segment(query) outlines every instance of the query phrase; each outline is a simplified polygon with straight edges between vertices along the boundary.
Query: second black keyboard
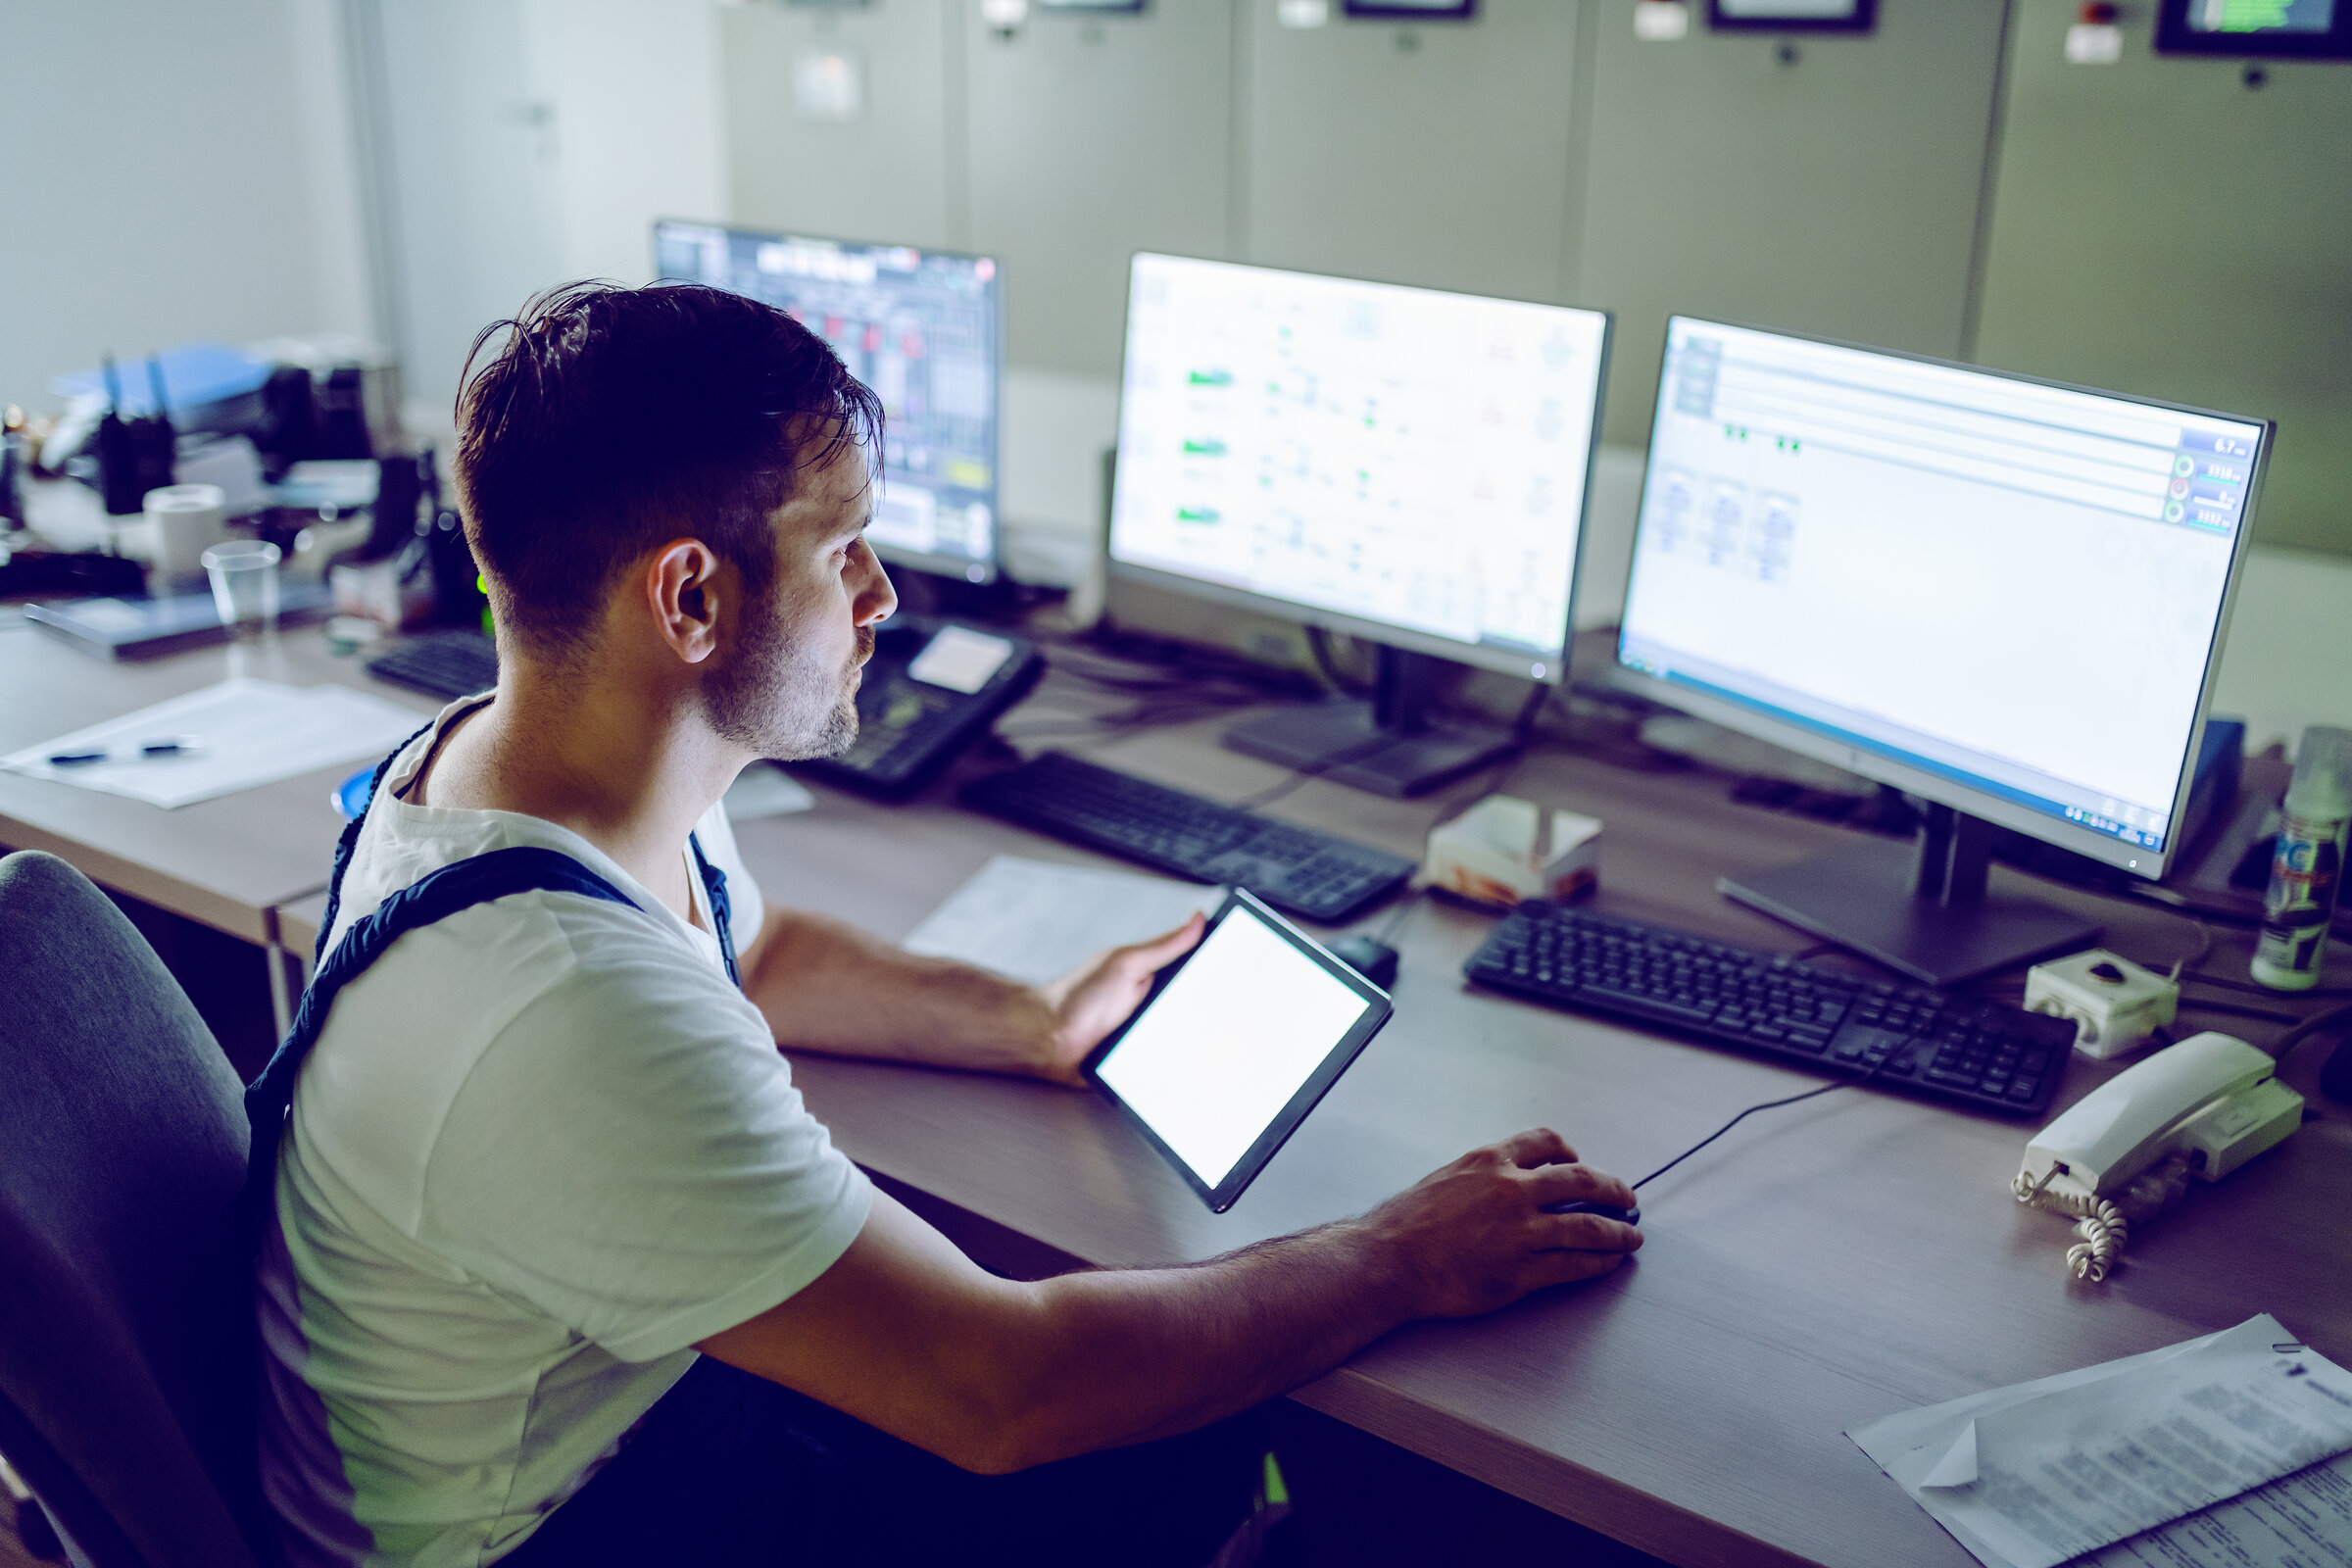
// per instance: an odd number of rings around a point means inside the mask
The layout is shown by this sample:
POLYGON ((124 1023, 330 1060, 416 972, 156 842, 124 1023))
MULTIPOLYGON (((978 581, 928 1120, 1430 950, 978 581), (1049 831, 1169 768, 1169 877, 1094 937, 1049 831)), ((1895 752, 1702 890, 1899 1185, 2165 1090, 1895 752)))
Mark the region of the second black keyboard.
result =
POLYGON ((2074 1045, 2074 1023, 2003 1003, 1952 997, 1933 989, 1851 978, 1774 955, 1648 924, 1530 900, 1500 921, 1463 969, 1474 982, 1560 1006, 1667 1028, 1704 1040, 1856 1077, 1877 1063, 1873 1086, 1911 1091, 2011 1115, 2038 1115, 2047 1109, 2074 1045))
POLYGON ((1196 880, 1243 886, 1280 910, 1323 923, 1344 923, 1403 885, 1416 866, 1410 859, 1308 828, 1281 823, 1054 751, 1012 768, 973 782, 960 792, 965 804, 1028 827, 1196 880))
POLYGON ((466 627, 423 632, 399 639, 384 653, 367 662, 369 674, 435 696, 453 699, 487 690, 498 684, 498 663, 495 645, 490 638, 466 627))

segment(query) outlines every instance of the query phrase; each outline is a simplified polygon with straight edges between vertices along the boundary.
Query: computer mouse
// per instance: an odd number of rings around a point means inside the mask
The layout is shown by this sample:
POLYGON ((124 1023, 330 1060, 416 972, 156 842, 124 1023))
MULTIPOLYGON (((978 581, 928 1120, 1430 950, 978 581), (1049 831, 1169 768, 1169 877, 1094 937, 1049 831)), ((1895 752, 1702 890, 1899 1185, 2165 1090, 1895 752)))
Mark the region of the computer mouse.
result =
POLYGON ((1393 988, 1398 969, 1398 954, 1396 950, 1373 937, 1359 934, 1337 939, 1329 944, 1329 951, 1354 969, 1372 984, 1386 990, 1393 988))
POLYGON ((1638 1226, 1641 1220, 1641 1211, 1638 1205, 1630 1208, 1623 1208, 1587 1200, 1547 1206, 1546 1212, 1558 1214, 1589 1213, 1638 1226))

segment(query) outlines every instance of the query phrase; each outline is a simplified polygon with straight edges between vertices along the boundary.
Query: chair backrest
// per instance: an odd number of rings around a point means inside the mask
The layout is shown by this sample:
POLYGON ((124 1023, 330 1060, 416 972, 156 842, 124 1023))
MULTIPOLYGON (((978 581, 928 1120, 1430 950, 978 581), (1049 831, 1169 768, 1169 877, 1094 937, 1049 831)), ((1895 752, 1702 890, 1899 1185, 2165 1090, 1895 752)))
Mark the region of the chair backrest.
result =
POLYGON ((228 1223, 245 1172, 248 1132, 237 1078, 184 994, 121 911, 76 870, 50 856, 23 852, 0 859, 0 1446, 94 1568, 252 1568, 275 1555, 255 1477, 252 1278, 228 1223))

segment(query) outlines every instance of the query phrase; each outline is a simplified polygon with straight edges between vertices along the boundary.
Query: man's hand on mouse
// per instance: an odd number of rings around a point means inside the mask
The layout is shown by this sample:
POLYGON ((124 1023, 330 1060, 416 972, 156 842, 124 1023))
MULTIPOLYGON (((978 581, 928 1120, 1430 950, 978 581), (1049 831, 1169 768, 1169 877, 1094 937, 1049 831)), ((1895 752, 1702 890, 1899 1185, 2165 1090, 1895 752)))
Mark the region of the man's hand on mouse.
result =
POLYGON ((1540 1128, 1463 1155, 1355 1222, 1371 1229, 1403 1270, 1417 1316, 1453 1317, 1488 1313, 1543 1287, 1588 1279, 1614 1269, 1643 1244, 1640 1229, 1593 1213, 1545 1213, 1547 1205, 1586 1200, 1631 1210, 1636 1197, 1620 1179, 1579 1164, 1574 1150, 1555 1132, 1540 1128))
POLYGON ((1085 1087, 1082 1064, 1100 1044, 1126 1021, 1149 993, 1158 972, 1190 951, 1201 938, 1207 922, 1197 912, 1174 930, 1144 942, 1105 951, 1062 978, 1038 989, 1042 1012, 1036 1024, 1037 1075, 1071 1086, 1085 1087))

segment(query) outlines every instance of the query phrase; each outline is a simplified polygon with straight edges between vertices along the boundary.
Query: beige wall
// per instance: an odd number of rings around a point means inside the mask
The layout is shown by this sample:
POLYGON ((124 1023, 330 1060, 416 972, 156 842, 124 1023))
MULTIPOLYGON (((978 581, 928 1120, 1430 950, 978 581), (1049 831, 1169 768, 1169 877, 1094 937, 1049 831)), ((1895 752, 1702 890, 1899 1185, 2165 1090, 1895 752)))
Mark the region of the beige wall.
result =
POLYGON ((93 366, 109 349, 126 361, 197 339, 234 343, 287 332, 372 330, 336 22, 330 0, 220 0, 204 6, 157 5, 141 0, 24 0, 0 7, 0 146, 7 149, 0 196, 0 402, 47 409, 50 378, 93 366))

